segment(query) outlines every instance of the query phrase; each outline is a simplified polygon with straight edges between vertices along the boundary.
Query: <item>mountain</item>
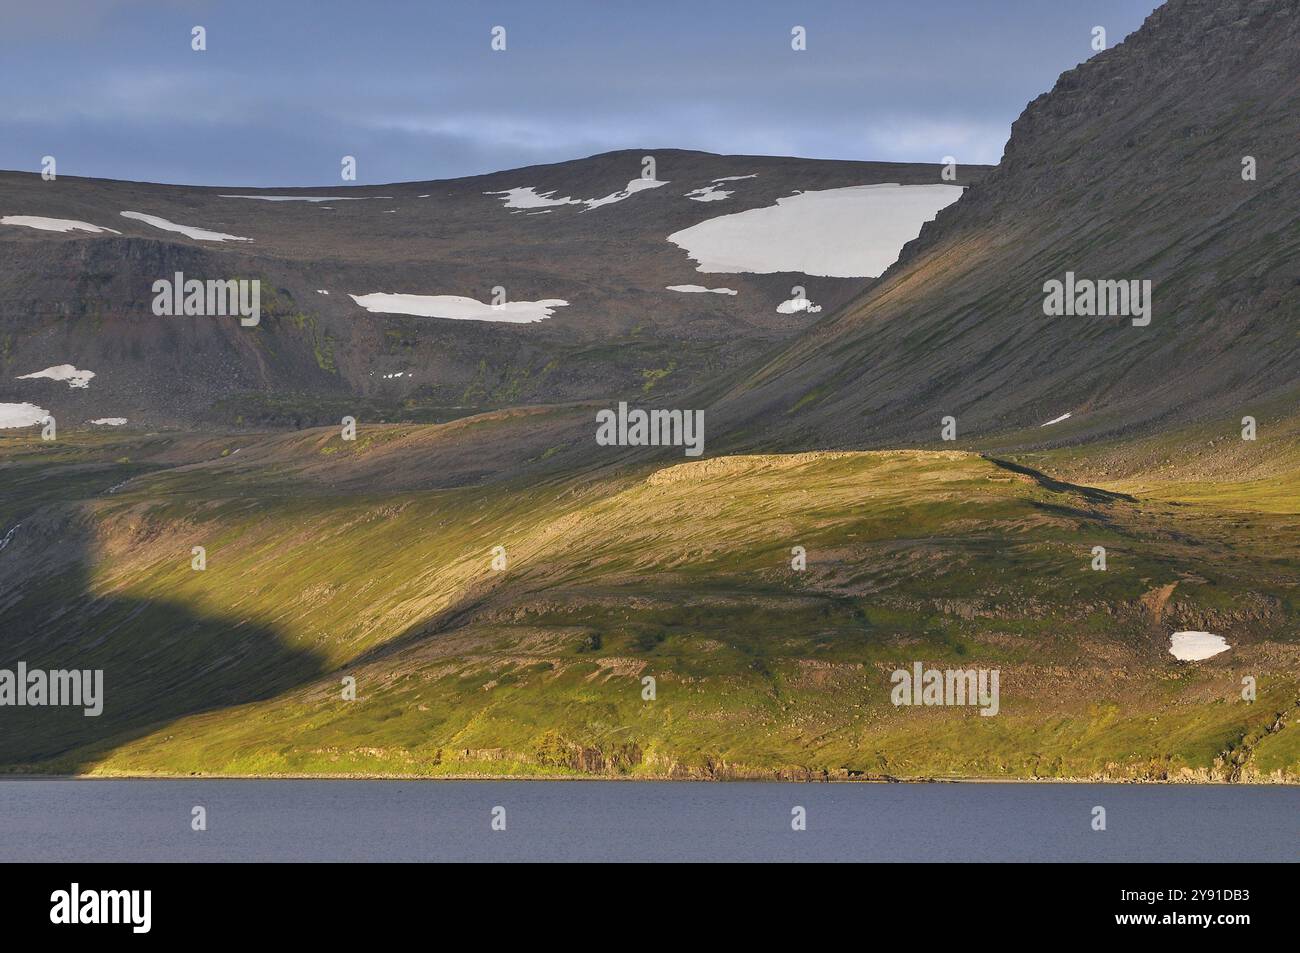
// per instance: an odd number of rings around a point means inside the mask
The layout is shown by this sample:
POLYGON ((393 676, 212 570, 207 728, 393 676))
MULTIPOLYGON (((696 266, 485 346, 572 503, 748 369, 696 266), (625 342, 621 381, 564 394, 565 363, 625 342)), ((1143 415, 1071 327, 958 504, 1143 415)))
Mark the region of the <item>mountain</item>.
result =
MULTIPOLYGON (((346 414, 367 420, 443 420, 501 406, 677 393, 748 361, 814 320, 809 310, 777 311, 798 284, 822 312, 843 303, 869 283, 868 276, 835 277, 782 273, 728 275, 724 285, 735 294, 671 291, 668 287, 701 284, 694 260, 667 237, 720 216, 767 207, 790 194, 884 183, 939 183, 939 166, 809 160, 662 150, 624 152, 455 180, 344 188, 261 190, 167 186, 10 173, 0 173, 0 402, 34 403, 69 426, 100 418, 126 418, 132 426, 289 427, 335 422, 346 414), (155 315, 155 280, 260 280, 260 322, 246 327, 235 318, 155 315), (371 312, 349 296, 394 295, 469 297, 479 320, 371 312), (27 376, 66 365, 96 375, 85 387, 27 376), (521 303, 557 300, 549 314, 521 303), (537 321, 511 324, 518 306, 537 321), (70 221, 99 229, 47 230, 70 221), (507 308, 490 310, 498 293, 507 308)), ((955 186, 977 181, 987 169, 964 169, 955 186)), ((851 234, 869 235, 871 223, 857 223, 851 234)))
POLYGON ((1288 0, 1170 0, 1125 41, 1061 75, 1053 89, 1031 102, 1014 124, 1001 164, 925 227, 888 272, 850 304, 803 331, 768 360, 720 389, 715 428, 733 431, 733 446, 789 449, 878 446, 938 442, 941 417, 955 416, 960 441, 991 439, 1028 429, 1027 441, 1127 436, 1212 419, 1235 431, 1242 416, 1296 405, 1300 341, 1300 7, 1288 0), (1137 327, 1129 317, 1046 316, 1044 285, 1071 272, 1079 279, 1137 279, 1151 282, 1151 323, 1137 327), (1067 414, 1072 417, 1045 432, 1039 426, 1067 414), (1256 178, 1242 178, 1249 156, 1256 178))
MULTIPOLYGON (((89 336, 84 312, 24 340, 23 370, 67 357, 49 341, 104 349, 88 389, 50 380, 6 380, 6 400, 40 387, 81 398, 136 380, 140 408, 187 424, 172 430, 65 428, 53 442, 24 427, 0 434, 0 667, 102 669, 105 710, 6 709, 0 765, 20 773, 858 779, 981 778, 1300 782, 1300 414, 1295 413, 1296 4, 1171 1, 1125 42, 1067 74, 1016 123, 1004 162, 944 209, 878 280, 744 274, 735 222, 698 209, 742 198, 753 164, 707 157, 690 181, 661 161, 657 175, 684 186, 630 186, 626 155, 603 179, 514 172, 468 185, 454 242, 466 249, 489 210, 507 223, 464 263, 445 248, 439 260, 490 287, 480 265, 531 256, 551 269, 527 293, 572 300, 542 323, 515 326, 358 314, 333 292, 447 292, 447 282, 390 284, 401 240, 380 241, 378 201, 350 202, 349 220, 367 240, 323 267, 319 239, 293 260, 294 237, 318 210, 250 200, 224 217, 183 217, 186 207, 140 209, 129 195, 29 210, 106 225, 119 207, 257 238, 262 269, 304 268, 292 300, 331 289, 318 311, 266 323, 278 345, 262 349, 231 320, 186 338, 175 367, 245 348, 285 374, 206 383, 211 409, 166 396, 177 373, 89 336), (524 384, 490 410, 436 423, 419 417, 380 423, 392 398, 361 383, 399 366, 382 347, 334 348, 338 389, 307 390, 307 328, 408 327, 460 342, 459 367, 501 360, 483 342, 576 340, 581 287, 552 287, 571 272, 603 291, 611 322, 650 318, 616 302, 673 282, 735 288, 737 296, 681 293, 686 310, 660 318, 672 348, 639 366, 662 368, 691 349, 685 331, 706 309, 780 299, 798 282, 824 307, 772 332, 756 358, 747 343, 709 372, 631 375, 593 342, 593 390, 572 374, 543 402, 524 405, 524 384), (598 443, 594 415, 625 393, 648 405, 704 410, 705 455, 598 443), (1152 321, 1044 314, 1044 284, 1066 276, 1152 281, 1152 321), (256 429, 229 417, 237 394, 264 384, 275 401, 298 400, 300 424, 378 393, 351 441, 338 427, 256 429), (940 704, 897 703, 894 689, 920 667, 950 679, 998 676, 998 697, 940 704), (479 193, 532 187, 569 201, 508 211, 479 193), (734 197, 697 204, 684 192, 735 184, 734 197), (940 416, 956 417, 957 440, 940 443, 940 416), (542 226, 569 244, 518 238, 542 226), (1241 179, 1241 154, 1256 158, 1258 178, 1241 179), (1242 439, 1244 415, 1258 416, 1256 440, 1242 439)), ((46 259, 87 292, 80 255, 249 255, 244 246, 196 249, 119 224, 125 236, 2 236, 38 275, 46 259)), ((825 218, 899 197, 892 189, 791 195, 788 178, 748 210, 812 209, 825 218)), ((825 257, 847 249, 834 230, 800 237, 825 257)), ((8 300, 40 301, 9 271, 8 300)), ((861 168, 819 185, 866 185, 861 168)), ((712 348, 740 328, 720 316, 712 348)), ((934 188, 939 169, 926 167, 911 184, 934 188)))

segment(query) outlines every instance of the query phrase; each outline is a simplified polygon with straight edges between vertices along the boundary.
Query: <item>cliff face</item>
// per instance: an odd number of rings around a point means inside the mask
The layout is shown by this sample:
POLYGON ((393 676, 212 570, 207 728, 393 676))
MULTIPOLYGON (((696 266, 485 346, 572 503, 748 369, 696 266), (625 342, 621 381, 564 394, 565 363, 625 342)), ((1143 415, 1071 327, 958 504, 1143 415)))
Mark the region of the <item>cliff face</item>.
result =
POLYGON ((738 444, 792 448, 861 446, 937 440, 941 416, 956 416, 961 439, 1038 425, 1070 412, 1070 424, 1048 434, 1123 435, 1222 415, 1228 424, 1267 401, 1295 393, 1300 329, 1300 7, 1294 0, 1170 0, 1126 40, 1067 73, 1017 119, 1000 166, 929 224, 880 281, 725 390, 714 418, 738 444), (1044 315, 1044 284, 1071 271, 1078 279, 1151 281, 1151 323, 1137 327, 1128 316, 1044 315))

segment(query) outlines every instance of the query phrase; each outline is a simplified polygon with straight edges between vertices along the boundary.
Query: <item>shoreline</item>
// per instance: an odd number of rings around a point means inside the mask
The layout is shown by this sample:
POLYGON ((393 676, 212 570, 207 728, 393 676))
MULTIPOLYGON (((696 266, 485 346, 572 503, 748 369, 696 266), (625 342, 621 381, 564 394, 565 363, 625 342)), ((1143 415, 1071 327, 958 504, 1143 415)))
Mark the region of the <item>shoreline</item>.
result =
POLYGON ((755 783, 788 785, 825 784, 863 785, 976 784, 1035 785, 1051 784, 1074 785, 1204 787, 1266 787, 1287 788, 1300 785, 1300 780, 1231 782, 1227 781, 1070 778, 941 777, 848 779, 842 778, 812 779, 744 778, 682 778, 576 775, 531 776, 514 774, 465 774, 430 776, 386 774, 269 774, 263 775, 229 774, 108 773, 66 774, 27 772, 2 772, 0 781, 54 780, 59 781, 118 781, 122 780, 195 781, 223 780, 246 781, 374 781, 439 782, 443 781, 592 782, 675 784, 734 784, 755 783))

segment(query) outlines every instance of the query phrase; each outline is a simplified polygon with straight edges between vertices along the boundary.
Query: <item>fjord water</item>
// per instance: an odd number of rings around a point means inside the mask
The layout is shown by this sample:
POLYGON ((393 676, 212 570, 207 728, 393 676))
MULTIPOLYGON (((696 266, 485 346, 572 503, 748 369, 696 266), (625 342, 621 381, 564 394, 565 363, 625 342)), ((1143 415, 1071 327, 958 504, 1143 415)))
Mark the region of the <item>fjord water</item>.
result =
POLYGON ((0 861, 712 861, 1295 861, 1300 855, 1300 787, 1053 784, 839 784, 498 781, 144 780, 21 779, 0 781, 0 861), (206 808, 207 831, 190 830, 193 807, 206 808), (806 809, 807 830, 791 830, 792 808, 806 809), (506 830, 493 831, 490 822, 496 807, 505 807, 506 830), (1091 829, 1095 806, 1106 809, 1106 831, 1091 829))

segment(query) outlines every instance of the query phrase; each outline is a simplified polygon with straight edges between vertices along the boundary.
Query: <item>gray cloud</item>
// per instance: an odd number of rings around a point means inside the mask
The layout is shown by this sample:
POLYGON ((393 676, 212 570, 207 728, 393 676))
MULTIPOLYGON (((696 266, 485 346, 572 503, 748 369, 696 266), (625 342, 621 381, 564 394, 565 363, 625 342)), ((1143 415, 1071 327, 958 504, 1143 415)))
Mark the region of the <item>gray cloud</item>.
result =
POLYGON ((220 4, 55 0, 49 18, 5 8, 6 81, 0 89, 0 167, 35 169, 44 154, 56 154, 63 173, 207 184, 285 185, 334 183, 340 155, 357 155, 363 182, 463 175, 618 148, 669 147, 840 158, 934 161, 950 153, 965 162, 996 162, 1014 116, 1062 71, 1087 57, 1090 25, 1106 22, 1113 42, 1137 26, 1155 0, 1005 0, 996 16, 977 5, 946 0, 921 10, 912 4, 827 2, 793 12, 785 2, 709 5, 661 2, 629 21, 616 5, 555 1, 544 5, 471 5, 226 2, 220 4), (511 49, 494 55, 487 46, 489 24, 508 23, 511 49), (809 29, 809 51, 789 51, 788 27, 796 15, 809 29), (199 21, 209 28, 209 51, 189 50, 189 27, 199 21), (52 21, 77 22, 76 32, 50 33, 52 21))

